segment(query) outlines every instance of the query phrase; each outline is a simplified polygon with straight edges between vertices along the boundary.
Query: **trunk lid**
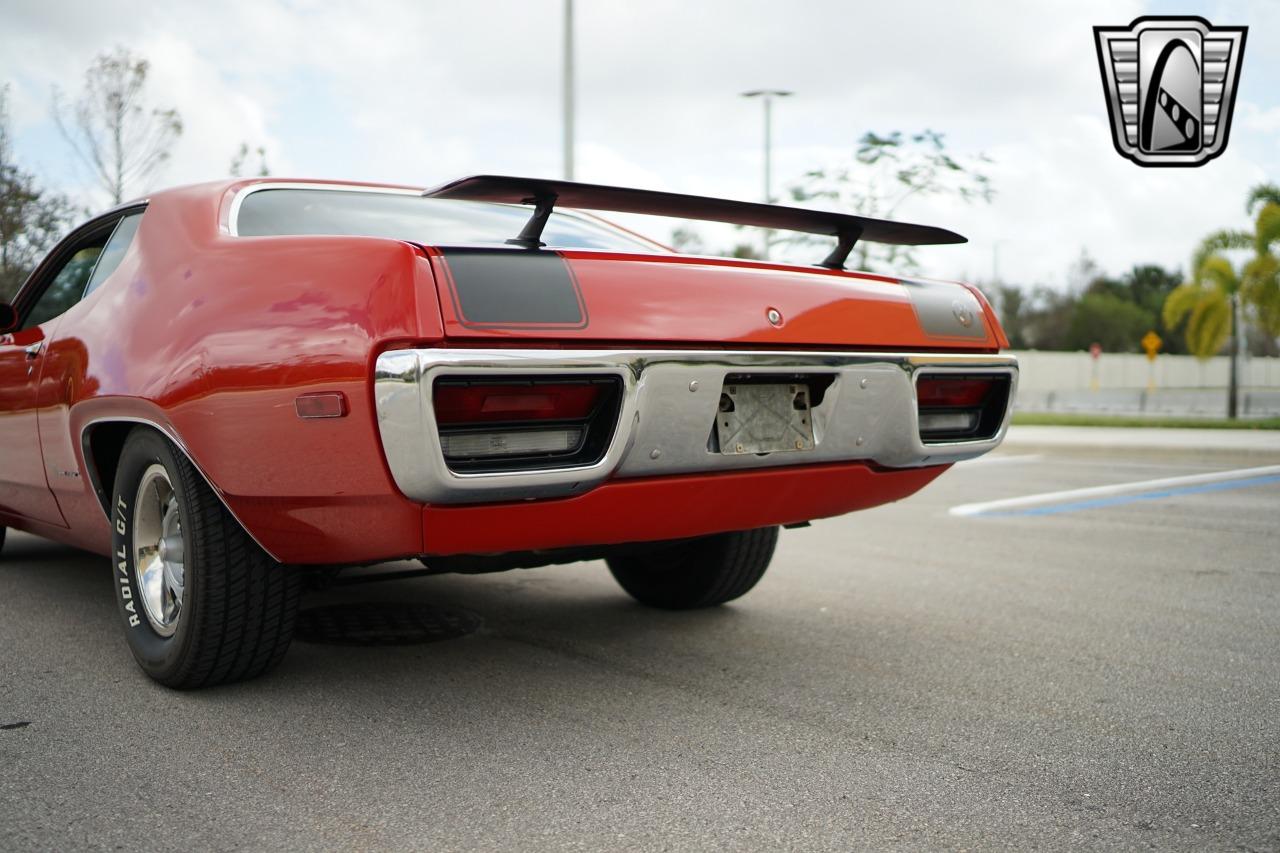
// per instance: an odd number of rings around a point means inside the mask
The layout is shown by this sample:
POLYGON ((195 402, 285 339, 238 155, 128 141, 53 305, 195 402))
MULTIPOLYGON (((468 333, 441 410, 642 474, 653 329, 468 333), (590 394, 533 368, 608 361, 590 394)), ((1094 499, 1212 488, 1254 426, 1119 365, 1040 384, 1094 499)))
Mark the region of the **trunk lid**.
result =
POLYGON ((1007 344, 985 300, 973 289, 959 283, 898 279, 875 275, 729 259, 668 255, 643 255, 581 250, 533 251, 503 248, 428 248, 447 339, 484 344, 557 341, 566 346, 609 345, 670 345, 994 351, 1007 344))

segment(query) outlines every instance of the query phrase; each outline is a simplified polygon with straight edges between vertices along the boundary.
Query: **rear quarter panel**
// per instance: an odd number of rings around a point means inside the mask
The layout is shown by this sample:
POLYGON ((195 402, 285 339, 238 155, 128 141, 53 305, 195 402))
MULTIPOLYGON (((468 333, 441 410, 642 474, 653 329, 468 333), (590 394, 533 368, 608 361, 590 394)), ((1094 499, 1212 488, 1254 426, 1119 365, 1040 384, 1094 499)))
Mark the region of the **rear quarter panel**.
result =
MULTIPOLYGON (((79 457, 79 436, 86 425, 100 418, 138 418, 171 429, 257 539, 282 560, 337 563, 354 557, 345 543, 362 540, 373 528, 406 541, 387 541, 387 553, 417 553, 421 547, 419 508, 397 494, 384 465, 369 395, 375 351, 400 341, 430 341, 442 335, 428 263, 415 247, 386 240, 320 237, 232 238, 217 227, 221 196, 193 187, 153 198, 127 259, 103 287, 61 317, 44 371, 67 386, 49 389, 43 412, 56 439, 46 453, 51 469, 79 457), (294 412, 297 395, 315 391, 341 391, 349 404, 346 418, 303 421, 294 412)), ((87 483, 66 487, 59 501, 73 505, 77 524, 105 527, 96 498, 87 483)))

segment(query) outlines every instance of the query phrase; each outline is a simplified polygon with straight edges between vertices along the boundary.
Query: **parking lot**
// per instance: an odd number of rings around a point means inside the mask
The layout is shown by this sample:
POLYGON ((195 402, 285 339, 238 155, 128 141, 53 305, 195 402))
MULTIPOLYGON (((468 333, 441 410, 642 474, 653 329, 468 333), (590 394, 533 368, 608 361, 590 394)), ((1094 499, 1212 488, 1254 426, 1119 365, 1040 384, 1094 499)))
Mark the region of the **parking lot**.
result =
POLYGON ((469 636, 422 645, 368 648, 297 642, 279 670, 255 682, 186 694, 158 688, 137 671, 119 634, 107 561, 13 532, 0 560, 0 850, 241 848, 592 849, 1177 849, 1269 850, 1280 848, 1280 486, 1275 477, 1217 479, 1215 485, 1042 502, 956 516, 953 507, 1045 493, 1280 464, 1266 445, 1214 452, 1189 447, 1095 446, 1089 441, 1041 446, 1017 440, 987 459, 958 466, 919 495, 898 504, 785 532, 770 573, 746 599, 710 612, 672 613, 644 610, 622 594, 599 562, 483 576, 444 576, 349 587, 312 594, 309 606, 347 601, 425 604, 479 615, 483 626, 469 636))

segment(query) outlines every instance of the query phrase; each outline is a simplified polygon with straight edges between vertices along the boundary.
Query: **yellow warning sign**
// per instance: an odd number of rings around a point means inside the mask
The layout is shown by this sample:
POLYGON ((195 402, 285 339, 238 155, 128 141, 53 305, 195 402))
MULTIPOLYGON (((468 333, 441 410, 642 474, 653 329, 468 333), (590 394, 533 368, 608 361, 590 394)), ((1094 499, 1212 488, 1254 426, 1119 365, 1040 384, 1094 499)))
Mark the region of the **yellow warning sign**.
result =
POLYGON ((1140 343, 1146 353, 1148 360, 1155 361, 1163 342, 1161 337, 1153 330, 1145 334, 1140 343))

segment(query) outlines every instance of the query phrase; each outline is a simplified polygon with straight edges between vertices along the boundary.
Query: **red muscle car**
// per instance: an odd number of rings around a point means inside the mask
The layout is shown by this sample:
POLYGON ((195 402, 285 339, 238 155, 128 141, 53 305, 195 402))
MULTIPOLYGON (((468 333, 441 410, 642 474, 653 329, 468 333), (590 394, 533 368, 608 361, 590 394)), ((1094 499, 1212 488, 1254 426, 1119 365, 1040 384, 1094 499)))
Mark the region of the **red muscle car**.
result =
POLYGON ((111 557, 121 620, 131 651, 147 675, 168 686, 191 687, 251 677, 278 663, 289 645, 305 573, 417 557, 429 571, 485 571, 603 558, 623 588, 642 603, 663 608, 711 607, 742 595, 760 579, 772 556, 778 529, 906 498, 956 462, 994 449, 1006 428, 1018 370, 994 314, 977 289, 964 285, 844 271, 844 261, 858 239, 904 244, 960 242, 950 231, 835 213, 559 181, 480 176, 432 189, 261 179, 174 188, 93 218, 62 241, 0 312, 0 523, 111 557), (719 221, 833 237, 836 247, 815 267, 680 255, 583 211, 603 210, 719 221))

